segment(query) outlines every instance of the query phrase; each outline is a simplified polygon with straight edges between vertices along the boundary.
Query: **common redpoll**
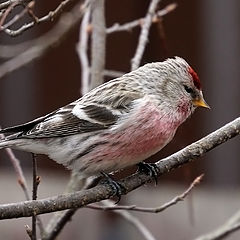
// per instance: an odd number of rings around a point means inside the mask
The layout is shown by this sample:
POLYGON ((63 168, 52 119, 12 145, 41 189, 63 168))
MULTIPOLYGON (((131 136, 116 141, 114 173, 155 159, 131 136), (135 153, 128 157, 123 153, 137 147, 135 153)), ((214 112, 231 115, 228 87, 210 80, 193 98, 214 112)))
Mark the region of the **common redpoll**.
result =
POLYGON ((199 106, 209 108, 204 100, 200 81, 197 75, 184 59, 176 57, 162 62, 150 63, 120 77, 112 80, 94 89, 79 99, 51 113, 24 124, 3 129, 0 133, 14 133, 0 141, 0 148, 8 147, 38 154, 46 154, 52 159, 70 169, 75 170, 85 176, 97 175, 101 172, 108 173, 139 163, 162 149, 173 137, 177 129, 195 110, 199 106))

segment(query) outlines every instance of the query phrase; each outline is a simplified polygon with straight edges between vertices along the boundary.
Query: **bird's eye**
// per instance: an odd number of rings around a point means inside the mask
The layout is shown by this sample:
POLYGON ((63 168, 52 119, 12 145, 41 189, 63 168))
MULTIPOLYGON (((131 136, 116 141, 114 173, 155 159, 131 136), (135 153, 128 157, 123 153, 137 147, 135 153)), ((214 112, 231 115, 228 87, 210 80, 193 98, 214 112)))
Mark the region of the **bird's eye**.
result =
POLYGON ((186 92, 192 94, 194 92, 192 88, 185 85, 184 86, 184 90, 185 88, 186 92))

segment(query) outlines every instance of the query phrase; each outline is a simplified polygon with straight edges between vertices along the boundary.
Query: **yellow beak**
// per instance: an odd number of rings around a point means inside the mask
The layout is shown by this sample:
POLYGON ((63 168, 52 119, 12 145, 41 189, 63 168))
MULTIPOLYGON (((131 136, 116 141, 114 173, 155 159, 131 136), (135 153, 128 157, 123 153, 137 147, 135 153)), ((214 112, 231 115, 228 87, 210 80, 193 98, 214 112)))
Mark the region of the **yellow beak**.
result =
POLYGON ((206 102, 203 97, 202 92, 200 92, 200 97, 193 100, 193 104, 198 107, 202 107, 210 109, 210 107, 206 102))

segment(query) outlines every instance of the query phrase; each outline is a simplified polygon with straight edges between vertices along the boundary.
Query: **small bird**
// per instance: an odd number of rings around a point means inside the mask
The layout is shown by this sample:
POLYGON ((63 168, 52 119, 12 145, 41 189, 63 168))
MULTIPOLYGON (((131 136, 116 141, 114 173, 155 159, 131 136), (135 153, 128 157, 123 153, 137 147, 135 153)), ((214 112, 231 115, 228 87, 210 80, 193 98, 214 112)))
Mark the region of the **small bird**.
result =
POLYGON ((0 133, 10 134, 0 141, 0 149, 8 147, 14 149, 40 154, 46 154, 52 159, 70 169, 79 172, 83 177, 97 176, 103 173, 110 173, 141 162, 152 155, 156 153, 172 140, 178 127, 192 114, 197 107, 204 107, 209 108, 203 97, 201 83, 197 74, 183 58, 175 57, 162 62, 149 63, 133 71, 99 86, 89 92, 79 99, 46 115, 24 124, 2 129, 0 133))

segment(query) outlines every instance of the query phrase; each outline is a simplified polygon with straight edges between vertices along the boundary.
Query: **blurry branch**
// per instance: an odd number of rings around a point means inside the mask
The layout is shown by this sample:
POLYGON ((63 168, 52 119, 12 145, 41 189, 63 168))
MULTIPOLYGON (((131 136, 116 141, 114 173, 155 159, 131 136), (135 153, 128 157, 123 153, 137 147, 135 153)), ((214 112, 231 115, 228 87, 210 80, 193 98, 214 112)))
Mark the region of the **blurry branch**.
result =
MULTIPOLYGON (((4 204, 0 205, 0 219, 7 219, 25 217, 41 214, 73 208, 79 208, 91 203, 96 202, 110 198, 114 194, 114 190, 107 184, 102 183, 90 189, 62 195, 40 200, 20 202, 18 203, 4 204)), ((156 163, 159 169, 158 176, 160 176, 193 160, 203 155, 214 148, 223 143, 240 134, 240 117, 231 122, 196 142, 190 145, 168 157, 161 160, 156 163)), ((136 173, 118 182, 126 189, 125 194, 139 187, 153 178, 142 173, 136 173)))
MULTIPOLYGON (((10 148, 5 148, 5 150, 13 166, 17 176, 17 180, 23 191, 26 199, 29 200, 30 200, 30 196, 29 191, 24 174, 22 169, 21 166, 19 159, 18 159, 10 148)), ((0 139, 3 139, 5 137, 4 134, 0 134, 0 139)), ((1 126, 0 128, 1 130, 1 126)))
MULTIPOLYGON (((52 240, 56 238, 59 234, 63 228, 71 219, 71 218, 75 213, 78 209, 70 209, 61 212, 57 212, 50 220, 45 230, 45 235, 41 238, 44 240, 52 240)), ((71 174, 69 182, 67 187, 65 193, 71 193, 73 192, 82 190, 86 184, 86 179, 83 179, 78 173, 73 171, 71 174)))
POLYGON ((195 239, 196 240, 219 240, 223 239, 227 237, 231 234, 240 229, 240 210, 238 210, 231 218, 226 221, 223 225, 219 227, 215 230, 205 235, 203 235, 195 239))
MULTIPOLYGON (((36 40, 26 41, 26 42, 13 45, 9 46, 10 45, 0 45, 0 57, 5 58, 9 58, 14 57, 27 49, 31 46, 40 44, 39 43, 38 44, 38 39, 36 40)), ((115 24, 107 29, 106 28, 106 33, 112 33, 122 31, 129 31, 133 29, 134 27, 141 26, 144 20, 144 18, 142 18, 122 25, 116 24, 115 24)), ((172 3, 174 4, 170 4, 163 9, 159 11, 154 15, 153 19, 153 23, 158 22, 161 18, 162 17, 167 14, 174 10, 177 6, 177 3, 172 3)), ((109 76, 117 77, 121 75, 117 74, 110 74, 115 71, 106 70, 106 74, 103 75, 108 75, 107 71, 108 73, 109 71, 109 76)), ((87 31, 91 31, 91 26, 88 26, 87 31)), ((81 44, 81 41, 79 41, 77 48, 79 51, 79 44, 81 44)))
POLYGON ((20 5, 26 3, 30 2, 32 0, 8 0, 10 1, 6 1, 0 4, 0 10, 6 9, 7 8, 12 4, 20 5))
MULTIPOLYGON (((123 218, 129 223, 133 225, 136 229, 138 231, 139 231, 146 240, 156 240, 156 239, 152 234, 146 227, 139 219, 128 212, 129 211, 123 210, 118 210, 114 211, 114 213, 123 218)), ((112 201, 110 200, 106 200, 100 203, 104 206, 100 206, 98 207, 106 208, 110 208, 114 206, 116 204, 112 201)))
POLYGON ((3 24, 7 16, 12 10, 16 4, 16 3, 13 4, 9 6, 9 7, 4 13, 1 19, 0 24, 0 31, 1 31, 5 30, 11 26, 19 20, 27 13, 29 13, 34 19, 36 23, 38 19, 35 16, 32 11, 33 7, 34 7, 35 3, 34 1, 30 1, 32 2, 28 3, 26 7, 18 14, 17 14, 9 21, 4 25, 3 24))
MULTIPOLYGON (((106 29, 107 34, 109 34, 122 31, 130 31, 134 28, 140 26, 144 23, 145 19, 146 18, 141 18, 136 20, 135 20, 131 22, 120 25, 121 24, 116 23, 112 26, 106 29)), ((175 10, 177 6, 176 2, 171 4, 167 5, 165 8, 158 11, 154 14, 151 21, 154 23, 158 22, 160 18, 175 10)))
POLYGON ((77 4, 72 10, 72 11, 63 15, 53 29, 41 37, 40 37, 33 43, 36 43, 32 45, 28 49, 12 59, 7 61, 0 65, 0 78, 4 77, 4 76, 13 71, 33 61, 40 57, 62 40, 70 30, 74 28, 78 24, 90 1, 91 0, 87 0, 83 3, 77 4))
POLYGON ((31 28, 35 25, 40 23, 52 21, 60 15, 65 7, 70 3, 74 1, 75 0, 64 0, 66 1, 62 1, 55 10, 51 11, 46 15, 40 18, 35 18, 33 22, 27 23, 23 25, 19 28, 15 30, 7 29, 3 26, 5 33, 13 37, 17 36, 21 34, 25 31, 31 28))
POLYGON ((203 174, 195 178, 195 179, 191 184, 188 189, 183 192, 182 194, 178 195, 168 202, 164 204, 161 206, 153 208, 138 207, 135 205, 126 206, 116 205, 107 206, 91 205, 86 206, 86 208, 94 209, 99 210, 114 210, 112 211, 119 210, 128 210, 140 212, 154 213, 158 213, 163 211, 172 206, 176 204, 180 201, 183 201, 188 194, 189 196, 189 194, 194 187, 200 183, 203 177, 203 174))
POLYGON ((89 91, 89 81, 90 73, 89 69, 90 69, 89 65, 88 54, 88 48, 89 32, 90 12, 91 14, 90 8, 90 6, 86 11, 83 17, 80 28, 79 33, 79 41, 77 44, 76 49, 80 60, 81 68, 81 94, 83 95, 89 91))
POLYGON ((107 76, 115 78, 120 77, 126 73, 124 72, 113 70, 104 70, 103 73, 104 76, 107 76))
MULTIPOLYGON (((37 176, 37 161, 36 156, 33 152, 32 155, 32 176, 32 200, 36 200, 37 198, 37 190, 40 182, 40 178, 41 177, 37 176)), ((32 224, 31 237, 32 240, 36 240, 37 238, 36 226, 37 218, 37 217, 34 213, 32 216, 32 224)), ((30 231, 27 232, 30 233, 30 231)), ((44 229, 39 229, 42 230, 44 229)))
POLYGON ((17 2, 13 2, 12 4, 8 6, 8 8, 4 11, 6 12, 2 12, 2 15, 0 17, 1 17, 0 22, 0 31, 4 28, 2 26, 5 20, 14 7, 17 5, 17 2))
MULTIPOLYGON (((25 177, 19 160, 15 155, 12 150, 13 149, 7 148, 5 148, 5 150, 12 164, 17 175, 18 181, 18 182, 24 193, 26 199, 29 200, 30 200, 30 196, 29 191, 25 177)), ((38 225, 41 235, 44 231, 43 224, 40 217, 38 215, 37 220, 38 225)), ((1 139, 4 138, 4 134, 0 134, 0 137, 1 139)))
POLYGON ((90 89, 92 89, 98 86, 104 82, 103 75, 103 73, 105 65, 106 43, 106 35, 105 14, 105 10, 104 3, 105 5, 105 0, 94 0, 92 6, 92 25, 91 58, 91 74, 90 89))
POLYGON ((46 236, 43 236, 42 240, 51 240, 56 239, 56 238, 59 234, 66 224, 67 222, 71 220, 71 218, 77 210, 78 209, 69 209, 63 212, 57 213, 50 221, 50 223, 52 224, 48 225, 48 229, 45 235, 46 236))
POLYGON ((136 50, 134 57, 132 59, 132 63, 131 70, 134 70, 138 68, 140 64, 141 59, 143 55, 146 44, 147 44, 149 31, 151 26, 153 17, 155 14, 156 9, 160 0, 152 0, 149 6, 149 8, 146 16, 145 16, 143 24, 141 26, 141 31, 136 50))

